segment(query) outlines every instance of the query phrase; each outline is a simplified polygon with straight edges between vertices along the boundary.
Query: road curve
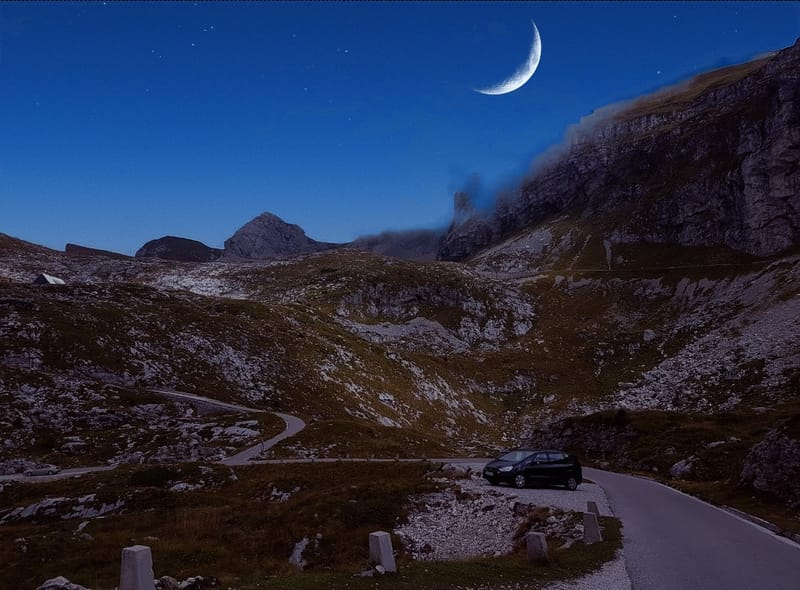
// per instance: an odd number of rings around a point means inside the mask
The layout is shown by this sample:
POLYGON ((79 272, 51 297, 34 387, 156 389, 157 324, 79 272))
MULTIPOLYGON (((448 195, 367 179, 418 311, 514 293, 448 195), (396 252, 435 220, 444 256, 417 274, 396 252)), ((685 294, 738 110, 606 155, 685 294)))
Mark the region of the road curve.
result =
POLYGON ((250 464, 252 459, 281 441, 296 434, 305 428, 305 422, 299 418, 286 414, 274 412, 278 416, 283 419, 286 424, 286 429, 279 434, 269 439, 251 447, 241 452, 219 461, 219 463, 230 466, 250 464))
POLYGON ((197 402, 223 410, 228 410, 233 412, 250 413, 262 413, 266 410, 247 407, 216 400, 195 394, 160 388, 151 388, 147 391, 181 401, 197 402))
POLYGON ((800 586, 800 546, 723 510, 648 479, 586 468, 583 474, 604 487, 612 508, 623 524, 623 540, 628 572, 635 590, 798 590, 800 586))

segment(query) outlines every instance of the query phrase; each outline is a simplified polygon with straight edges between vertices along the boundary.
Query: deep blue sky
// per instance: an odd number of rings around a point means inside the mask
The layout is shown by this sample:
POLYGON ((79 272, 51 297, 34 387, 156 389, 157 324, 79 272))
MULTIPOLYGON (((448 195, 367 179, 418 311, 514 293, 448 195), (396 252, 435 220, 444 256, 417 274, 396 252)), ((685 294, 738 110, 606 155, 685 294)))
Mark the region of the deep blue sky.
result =
POLYGON ((534 156, 562 138, 565 128, 600 106, 647 92, 701 71, 788 46, 800 36, 800 3, 329 3, 40 3, 0 3, 0 231, 61 250, 67 241, 131 254, 147 240, 167 234, 187 236, 217 247, 241 225, 264 210, 302 226, 315 240, 342 241, 381 230, 446 225, 452 212, 452 193, 477 172, 489 188, 525 171, 534 156), (532 39, 530 20, 535 20, 542 36, 542 60, 533 78, 522 89, 504 96, 484 96, 471 90, 503 80, 525 60, 532 39))

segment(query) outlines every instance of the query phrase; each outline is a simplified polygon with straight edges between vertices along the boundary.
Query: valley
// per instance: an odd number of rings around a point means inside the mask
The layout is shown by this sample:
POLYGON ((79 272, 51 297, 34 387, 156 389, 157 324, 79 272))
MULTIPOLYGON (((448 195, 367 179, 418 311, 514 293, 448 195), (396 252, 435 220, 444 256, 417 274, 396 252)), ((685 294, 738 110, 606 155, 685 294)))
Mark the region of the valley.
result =
POLYGON ((368 588, 511 588, 576 579, 620 558, 626 523, 604 513, 605 543, 593 545, 575 541, 574 507, 522 505, 502 531, 504 549, 430 564, 418 559, 422 549, 397 533, 429 496, 452 503, 453 511, 505 510, 505 499, 487 508, 472 472, 426 459, 490 457, 517 445, 569 450, 589 466, 646 476, 773 523, 784 538, 800 539, 800 43, 757 60, 707 73, 684 84, 599 113, 568 132, 566 142, 541 159, 511 194, 500 194, 489 211, 475 206, 467 192, 456 193, 454 219, 446 231, 381 234, 345 244, 318 242, 271 213, 260 214, 217 249, 172 235, 149 243, 134 258, 72 245, 62 253, 0 233, 0 476, 0 528, 0 561, 10 568, 0 587, 34 588, 48 576, 66 575, 98 590, 114 587, 119 548, 133 543, 152 544, 172 576, 216 576, 231 588, 368 588), (366 534, 380 528, 394 533, 405 574, 373 580, 352 577, 366 566, 366 534), (548 529, 555 554, 552 564, 530 572, 521 542, 524 531, 556 522, 567 528, 548 529), (101 471, 33 483, 18 475, 42 462, 65 468, 104 466, 101 471), (62 279, 64 284, 32 284, 41 272, 62 279))

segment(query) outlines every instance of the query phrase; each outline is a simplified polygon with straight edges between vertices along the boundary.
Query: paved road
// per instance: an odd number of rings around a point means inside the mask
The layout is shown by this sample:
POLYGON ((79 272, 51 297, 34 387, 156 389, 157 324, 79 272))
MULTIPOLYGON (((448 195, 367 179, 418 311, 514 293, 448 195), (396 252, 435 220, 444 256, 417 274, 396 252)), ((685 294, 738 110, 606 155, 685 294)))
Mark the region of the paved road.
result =
POLYGON ((264 441, 237 454, 223 459, 220 463, 227 465, 241 465, 250 464, 252 459, 264 451, 269 449, 279 442, 298 433, 305 428, 305 422, 297 417, 291 415, 275 412, 275 414, 283 419, 286 424, 286 429, 282 432, 269 440, 264 441))
POLYGON ((42 476, 28 477, 23 474, 4 475, 0 475, 0 482, 7 481, 17 480, 36 483, 41 482, 53 481, 53 480, 79 476, 87 473, 103 471, 109 471, 115 469, 117 465, 108 465, 104 466, 95 466, 65 469, 53 476, 42 476))
POLYGON ((198 402, 205 405, 227 411, 246 413, 263 413, 265 410, 238 405, 220 401, 194 394, 166 389, 160 388, 152 388, 147 391, 182 401, 182 400, 198 402))
MULTIPOLYGON (((278 435, 219 462, 226 465, 239 465, 248 464, 251 458, 256 456, 261 452, 270 448, 282 440, 296 434, 305 427, 305 423, 300 419, 290 415, 274 412, 286 422, 286 429, 278 435)), ((154 393, 175 399, 200 402, 205 405, 227 411, 247 413, 260 413, 266 411, 220 401, 194 394, 158 388, 149 389, 154 393)), ((115 465, 94 466, 66 469, 55 475, 49 476, 26 477, 22 474, 6 475, 0 475, 0 481, 23 480, 30 482, 43 482, 78 476, 88 473, 113 470, 117 467, 115 465)))
POLYGON ((628 571, 635 590, 800 590, 800 546, 722 510, 650 480, 587 468, 584 472, 586 476, 600 484, 606 491, 612 508, 623 523, 623 541, 628 571))

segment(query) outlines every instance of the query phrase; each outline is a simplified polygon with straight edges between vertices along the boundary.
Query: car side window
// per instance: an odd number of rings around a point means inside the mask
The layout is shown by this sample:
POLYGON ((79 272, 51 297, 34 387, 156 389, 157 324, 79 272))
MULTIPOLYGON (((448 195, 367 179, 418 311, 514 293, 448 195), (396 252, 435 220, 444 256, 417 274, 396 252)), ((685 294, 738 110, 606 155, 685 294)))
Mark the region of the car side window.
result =
POLYGON ((549 460, 552 462, 562 462, 564 461, 566 457, 564 453, 558 452, 554 452, 556 453, 549 453, 549 460))
POLYGON ((537 453, 533 458, 533 462, 536 463, 544 463, 548 461, 547 454, 545 453, 537 453))

